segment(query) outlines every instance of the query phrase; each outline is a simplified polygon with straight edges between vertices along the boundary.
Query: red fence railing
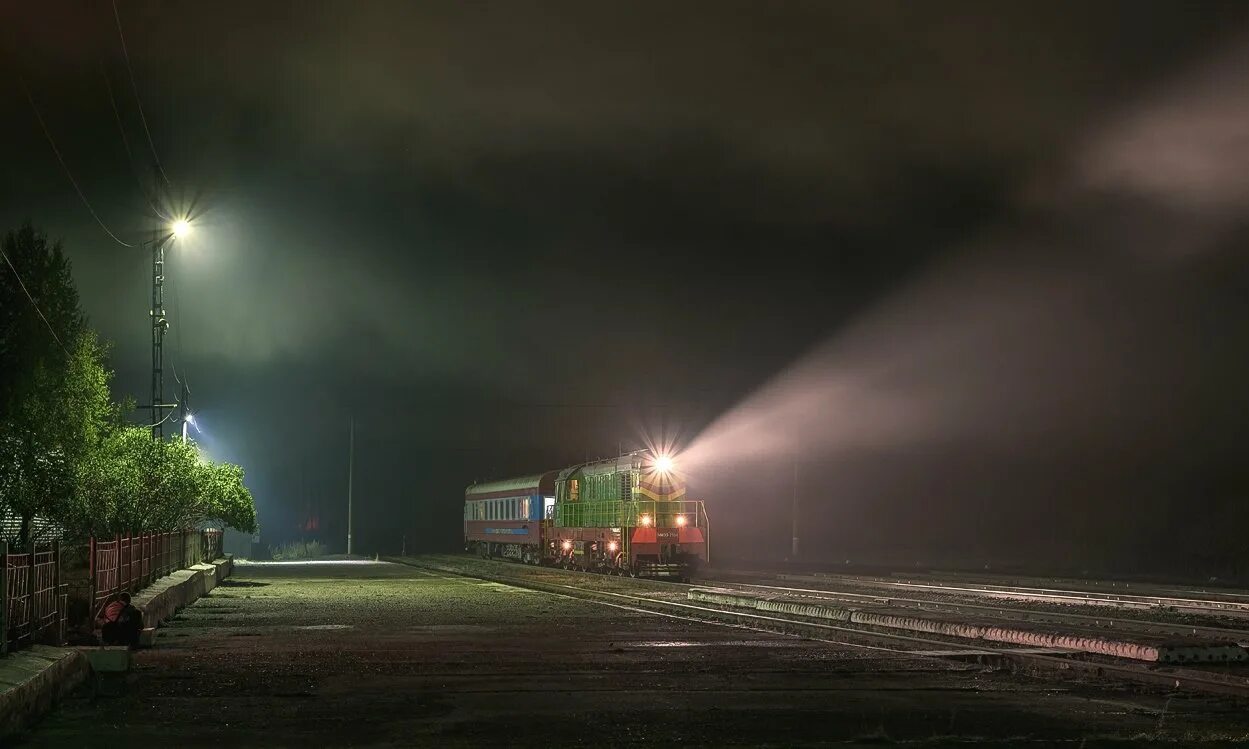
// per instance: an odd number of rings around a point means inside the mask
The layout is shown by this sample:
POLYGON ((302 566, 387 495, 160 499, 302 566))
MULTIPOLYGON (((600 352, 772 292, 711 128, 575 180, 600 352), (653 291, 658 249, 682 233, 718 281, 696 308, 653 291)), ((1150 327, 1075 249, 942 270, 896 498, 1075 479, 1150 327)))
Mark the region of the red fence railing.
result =
POLYGON ((69 589, 73 589, 85 615, 89 611, 92 623, 110 601, 122 592, 134 593, 177 570, 222 557, 222 531, 218 530, 188 531, 118 536, 108 539, 91 538, 86 546, 70 546, 69 553, 68 582, 62 579, 62 548, 58 542, 24 551, 10 551, 8 545, 0 541, 0 645, 0 651, 34 642, 60 643, 65 641, 69 589))
POLYGON ((89 554, 92 612, 93 618, 99 615, 112 598, 122 592, 137 592, 159 578, 185 567, 219 558, 221 554, 222 530, 205 530, 122 536, 117 536, 110 540, 91 539, 89 554))
POLYGON ((30 622, 29 609, 30 601, 29 588, 30 578, 29 574, 30 554, 6 552, 4 561, 5 571, 5 638, 14 643, 26 641, 30 636, 30 622))
POLYGON ((9 553, 6 547, 3 554, 4 580, 3 590, 4 640, 16 646, 43 639, 59 642, 63 631, 65 615, 65 595, 59 591, 59 545, 53 544, 28 552, 9 553))

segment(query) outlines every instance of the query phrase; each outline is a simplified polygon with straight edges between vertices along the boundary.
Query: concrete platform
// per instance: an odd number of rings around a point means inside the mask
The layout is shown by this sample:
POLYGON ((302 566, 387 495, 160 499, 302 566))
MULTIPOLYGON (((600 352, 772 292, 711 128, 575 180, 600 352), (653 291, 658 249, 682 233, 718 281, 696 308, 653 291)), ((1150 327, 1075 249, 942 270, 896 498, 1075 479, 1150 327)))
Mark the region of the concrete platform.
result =
MULTIPOLYGON (((62 697, 77 687, 93 673, 123 673, 130 668, 131 654, 127 648, 107 647, 61 648, 38 645, 0 658, 0 740, 23 730, 52 708, 62 697)), ((160 579, 133 597, 132 603, 142 611, 149 631, 212 589, 233 571, 232 559, 221 559, 214 562, 179 571, 160 579)))
MULTIPOLYGON (((1249 713, 1241 702, 1159 689, 1125 689, 1072 674, 1058 683, 975 662, 932 658, 694 621, 413 567, 345 561, 241 565, 229 583, 188 608, 161 630, 158 648, 134 653, 137 675, 118 698, 92 701, 76 694, 24 739, 27 749, 74 747, 365 747, 628 746, 699 747, 808 746, 1123 747, 1142 738, 1170 746, 1226 746, 1249 735, 1249 713)), ((573 585, 601 585, 624 594, 685 597, 685 587, 470 559, 462 567, 573 585)))

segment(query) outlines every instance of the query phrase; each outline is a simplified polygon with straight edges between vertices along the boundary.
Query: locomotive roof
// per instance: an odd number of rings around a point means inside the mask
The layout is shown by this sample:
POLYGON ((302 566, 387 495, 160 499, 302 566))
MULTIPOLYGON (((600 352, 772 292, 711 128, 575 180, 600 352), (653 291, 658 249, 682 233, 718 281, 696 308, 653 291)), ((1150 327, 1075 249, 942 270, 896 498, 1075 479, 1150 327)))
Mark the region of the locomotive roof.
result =
POLYGON ((473 484, 465 489, 465 498, 471 498, 483 495, 511 491, 521 494, 553 493, 555 472, 545 472, 545 473, 473 484))
POLYGON ((576 475, 586 476, 611 473, 631 470, 639 466, 640 462, 637 456, 641 455, 641 450, 619 456, 590 462, 569 467, 559 472, 559 479, 565 480, 576 475))

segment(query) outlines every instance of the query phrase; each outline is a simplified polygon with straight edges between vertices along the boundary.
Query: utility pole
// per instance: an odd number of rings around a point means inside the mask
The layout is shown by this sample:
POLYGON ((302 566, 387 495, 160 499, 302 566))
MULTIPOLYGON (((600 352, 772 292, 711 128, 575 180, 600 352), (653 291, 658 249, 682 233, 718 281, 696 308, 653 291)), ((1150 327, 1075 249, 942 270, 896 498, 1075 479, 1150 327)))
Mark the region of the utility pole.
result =
POLYGON ((150 314, 152 327, 151 354, 152 363, 151 386, 151 413, 152 435, 154 440, 163 440, 163 411, 165 407, 163 395, 163 339, 168 326, 168 322, 163 304, 163 284, 165 276, 164 241, 159 228, 153 231, 152 243, 152 289, 150 314))
POLYGON ((799 554, 798 513, 799 504, 798 493, 798 464, 796 460, 793 463, 793 487, 792 510, 792 530, 791 559, 796 560, 799 554))
POLYGON ((182 438, 183 442, 186 442, 188 438, 188 426, 189 406, 188 402, 189 394, 189 390, 184 380, 181 384, 181 393, 179 401, 182 438))
POLYGON ((353 483, 354 461, 354 415, 349 418, 349 460, 348 493, 348 508, 347 554, 351 556, 353 548, 353 483))

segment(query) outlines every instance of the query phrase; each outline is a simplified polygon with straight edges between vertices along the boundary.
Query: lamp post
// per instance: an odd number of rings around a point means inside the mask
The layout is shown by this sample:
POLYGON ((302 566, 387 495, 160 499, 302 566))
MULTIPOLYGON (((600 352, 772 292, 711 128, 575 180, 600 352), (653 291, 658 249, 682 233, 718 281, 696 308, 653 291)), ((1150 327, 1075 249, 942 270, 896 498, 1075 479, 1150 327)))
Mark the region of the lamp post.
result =
POLYGON ((165 246, 171 238, 180 238, 192 231, 187 219, 178 219, 166 229, 156 229, 150 242, 152 249, 152 290, 150 315, 152 326, 152 341, 151 416, 153 440, 163 440, 163 411, 174 406, 163 402, 163 339, 169 325, 163 302, 163 288, 165 277, 165 246))
POLYGON ((353 494, 354 472, 354 416, 350 416, 349 421, 349 449, 347 515, 347 555, 351 555, 353 551, 353 494))

